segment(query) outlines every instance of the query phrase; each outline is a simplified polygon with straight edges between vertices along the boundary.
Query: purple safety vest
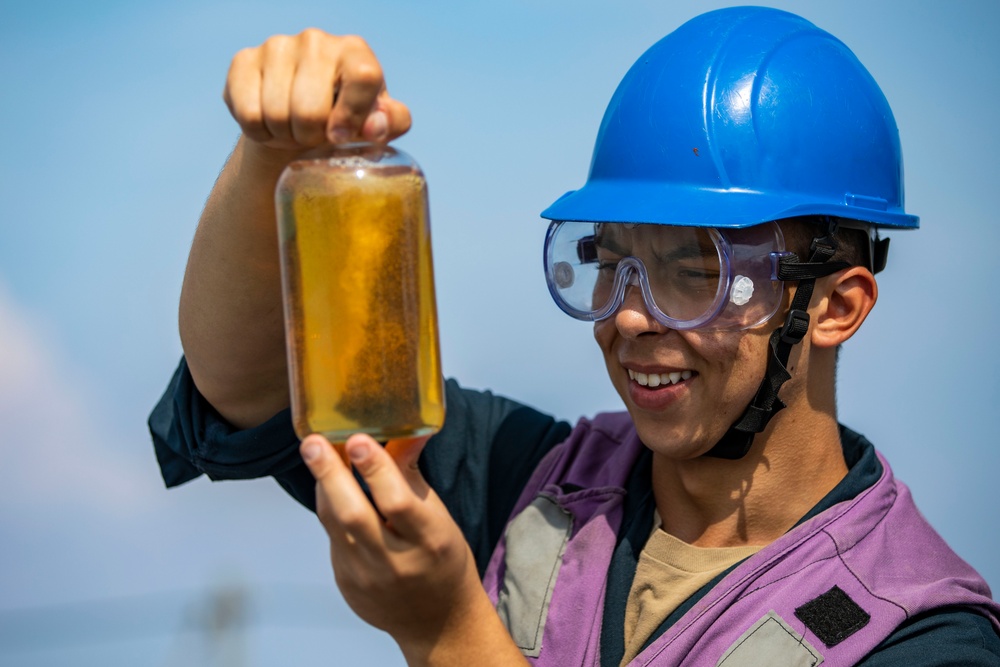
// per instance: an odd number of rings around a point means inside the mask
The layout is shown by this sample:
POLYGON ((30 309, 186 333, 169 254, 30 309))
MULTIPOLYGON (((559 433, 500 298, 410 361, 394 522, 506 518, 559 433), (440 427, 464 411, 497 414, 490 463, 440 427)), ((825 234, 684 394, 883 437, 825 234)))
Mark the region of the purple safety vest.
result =
MULTIPOLYGON (((960 605, 987 616, 1000 631, 1000 611, 985 581, 948 547, 917 510, 906 486, 894 479, 886 461, 879 455, 884 473, 872 487, 801 524, 736 567, 677 622, 628 664, 642 666, 854 665, 911 616, 937 608, 960 605)), ((600 639, 607 574, 623 517, 624 486, 643 447, 626 412, 581 421, 567 439, 539 464, 512 512, 512 518, 489 563, 483 583, 514 640, 534 665, 552 667, 600 665, 600 639)))

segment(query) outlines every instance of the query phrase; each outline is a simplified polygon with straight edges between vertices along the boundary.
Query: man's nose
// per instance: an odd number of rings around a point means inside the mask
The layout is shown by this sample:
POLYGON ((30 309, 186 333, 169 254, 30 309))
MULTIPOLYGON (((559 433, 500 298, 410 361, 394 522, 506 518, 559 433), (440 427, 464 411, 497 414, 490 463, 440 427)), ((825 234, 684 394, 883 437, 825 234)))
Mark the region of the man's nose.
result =
POLYGON ((637 273, 633 271, 627 281, 622 303, 614 314, 615 324, 622 336, 627 337, 634 337, 647 333, 664 333, 669 329, 662 324, 651 314, 643 296, 637 273))

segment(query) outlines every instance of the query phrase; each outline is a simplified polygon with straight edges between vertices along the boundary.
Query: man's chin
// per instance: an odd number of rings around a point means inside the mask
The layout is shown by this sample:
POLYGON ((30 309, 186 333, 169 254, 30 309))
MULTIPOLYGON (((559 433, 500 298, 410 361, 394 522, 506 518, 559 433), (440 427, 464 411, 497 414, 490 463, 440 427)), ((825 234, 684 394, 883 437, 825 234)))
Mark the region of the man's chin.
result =
POLYGON ((654 453, 670 459, 679 460, 692 460, 700 457, 712 449, 721 438, 723 433, 716 436, 700 429, 693 433, 690 428, 663 422, 653 422, 646 416, 630 410, 631 415, 641 442, 654 453))

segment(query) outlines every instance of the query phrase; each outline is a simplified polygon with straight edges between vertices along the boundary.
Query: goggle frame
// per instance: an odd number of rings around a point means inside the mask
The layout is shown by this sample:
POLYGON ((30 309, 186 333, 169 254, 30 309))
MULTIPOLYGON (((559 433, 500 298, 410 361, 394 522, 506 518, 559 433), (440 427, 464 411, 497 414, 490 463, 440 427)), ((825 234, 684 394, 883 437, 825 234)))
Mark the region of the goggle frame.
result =
MULTIPOLYGON (((557 276, 557 265, 566 261, 552 261, 560 231, 571 225, 619 224, 633 226, 652 223, 601 223, 556 220, 550 224, 546 234, 543 259, 547 285, 551 296, 561 310, 574 319, 597 322, 611 317, 624 304, 626 287, 639 286, 646 311, 664 327, 676 330, 737 331, 754 328, 770 320, 779 309, 784 293, 784 283, 777 277, 780 260, 792 254, 785 249, 783 236, 777 222, 771 222, 746 228, 722 229, 711 227, 697 227, 710 237, 718 254, 720 275, 716 293, 702 314, 690 319, 679 319, 666 314, 655 301, 646 266, 640 258, 630 255, 619 259, 615 269, 614 282, 606 302, 596 309, 586 310, 575 307, 561 293, 562 287, 557 276), (741 281, 750 281, 751 292, 758 295, 752 309, 743 309, 754 297, 745 295, 746 282, 742 294, 734 294, 734 286, 740 287, 741 281), (765 254, 754 250, 748 256, 746 248, 771 246, 765 254), (754 235, 767 237, 747 244, 742 237, 753 239, 754 235), (756 309, 756 313, 747 316, 747 311, 756 309)), ((581 267, 596 260, 578 245, 576 251, 581 267)), ((582 236, 571 243, 579 244, 589 237, 582 236)))

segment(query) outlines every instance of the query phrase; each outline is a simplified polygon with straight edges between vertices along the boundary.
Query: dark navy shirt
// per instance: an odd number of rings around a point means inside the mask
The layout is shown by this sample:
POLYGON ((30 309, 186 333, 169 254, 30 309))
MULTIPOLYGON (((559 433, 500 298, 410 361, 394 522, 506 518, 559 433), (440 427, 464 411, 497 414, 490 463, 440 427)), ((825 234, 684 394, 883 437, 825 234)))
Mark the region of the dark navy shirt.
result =
MULTIPOLYGON (((482 575, 520 494, 540 459, 570 433, 569 425, 509 399, 462 388, 450 379, 446 385, 447 416, 444 428, 430 440, 419 461, 423 475, 440 496, 469 542, 482 575)), ((214 480, 272 477, 298 502, 315 511, 315 482, 300 457, 288 409, 254 429, 238 430, 226 422, 198 393, 183 359, 148 421, 164 482, 170 488, 205 474, 214 480)), ((859 664, 869 667, 1000 666, 1000 639, 987 618, 968 610, 945 609, 908 620, 859 664)), ((639 459, 627 490, 624 520, 608 575, 602 631, 602 667, 617 667, 624 653, 624 611, 640 552, 652 529, 654 507, 651 484, 651 455, 648 451, 639 459)), ((842 427, 841 436, 849 472, 840 483, 799 521, 804 521, 838 503, 850 499, 873 484, 883 472, 873 447, 862 436, 842 427)), ((668 617, 647 643, 661 635, 726 575, 726 571, 702 588, 668 617)))

